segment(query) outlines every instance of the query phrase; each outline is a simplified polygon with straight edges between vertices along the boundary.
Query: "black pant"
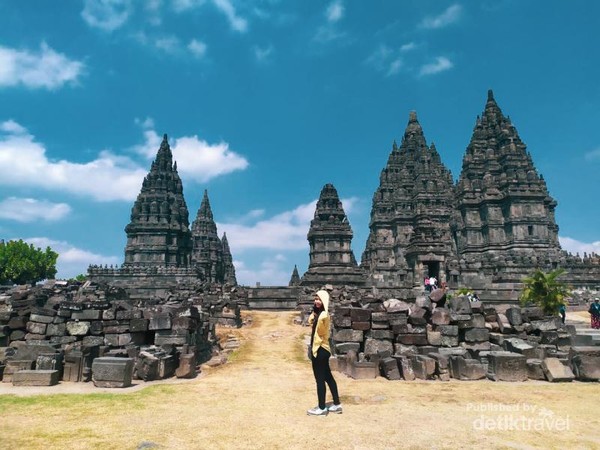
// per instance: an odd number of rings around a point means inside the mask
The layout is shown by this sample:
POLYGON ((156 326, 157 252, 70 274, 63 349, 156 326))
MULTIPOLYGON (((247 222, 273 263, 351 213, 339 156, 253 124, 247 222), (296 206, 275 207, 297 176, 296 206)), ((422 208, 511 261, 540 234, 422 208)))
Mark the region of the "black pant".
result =
POLYGON ((325 401, 326 393, 326 388, 325 383, 329 386, 333 399, 334 404, 340 404, 336 382, 331 372, 329 365, 329 359, 331 355, 328 351, 321 347, 319 347, 316 357, 311 357, 313 371, 317 386, 318 404, 320 409, 325 409, 326 405, 325 401))

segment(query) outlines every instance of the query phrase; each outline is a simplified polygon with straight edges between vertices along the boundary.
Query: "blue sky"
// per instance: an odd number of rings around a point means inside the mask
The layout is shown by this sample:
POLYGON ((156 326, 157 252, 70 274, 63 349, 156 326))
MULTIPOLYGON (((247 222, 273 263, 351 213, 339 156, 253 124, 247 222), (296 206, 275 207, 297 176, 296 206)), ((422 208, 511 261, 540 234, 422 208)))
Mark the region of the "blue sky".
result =
POLYGON ((371 199, 395 139, 400 142, 411 110, 416 110, 428 142, 433 142, 455 179, 459 176, 463 157, 477 117, 484 109, 488 89, 493 89, 498 104, 512 120, 558 204, 556 217, 563 247, 573 252, 600 251, 600 209, 596 203, 600 188, 600 33, 598 29, 600 1, 486 0, 477 1, 403 0, 89 0, 64 2, 0 1, 3 26, 0 32, 0 239, 21 239, 59 251, 58 277, 68 277, 85 272, 88 264, 122 264, 131 208, 163 136, 167 132, 182 180, 192 223, 207 188, 220 235, 227 232, 240 284, 287 285, 295 263, 302 275, 308 264, 307 232, 322 185, 335 184, 354 231, 353 249, 359 262, 368 234, 371 199))

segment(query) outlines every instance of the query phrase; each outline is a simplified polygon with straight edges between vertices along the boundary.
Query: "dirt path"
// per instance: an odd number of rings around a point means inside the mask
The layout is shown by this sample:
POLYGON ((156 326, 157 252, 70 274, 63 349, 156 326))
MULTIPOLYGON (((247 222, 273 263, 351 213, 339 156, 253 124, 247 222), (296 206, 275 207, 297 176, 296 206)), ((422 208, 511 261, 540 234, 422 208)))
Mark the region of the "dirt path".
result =
POLYGON ((316 392, 309 362, 304 359, 303 337, 309 330, 293 324, 294 313, 252 312, 253 324, 240 330, 226 330, 225 334, 237 334, 243 344, 226 365, 204 371, 198 379, 176 383, 161 383, 141 390, 121 389, 119 395, 92 387, 93 394, 21 397, 0 395, 0 448, 116 448, 171 448, 175 449, 228 448, 277 449, 302 448, 352 448, 356 449, 387 448, 600 448, 600 439, 596 431, 600 425, 597 415, 590 414, 600 400, 600 383, 578 383, 558 384, 531 382, 524 383, 464 382, 390 382, 382 378, 358 381, 335 373, 344 407, 344 414, 324 417, 308 417, 305 410, 316 405, 316 392))

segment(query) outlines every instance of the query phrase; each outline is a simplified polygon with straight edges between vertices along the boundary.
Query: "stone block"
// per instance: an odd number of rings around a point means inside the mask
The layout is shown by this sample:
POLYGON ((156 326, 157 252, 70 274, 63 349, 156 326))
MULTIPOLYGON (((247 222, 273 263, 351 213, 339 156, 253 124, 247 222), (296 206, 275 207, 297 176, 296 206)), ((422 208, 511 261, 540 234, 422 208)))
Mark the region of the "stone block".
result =
POLYGON ((534 306, 530 307, 525 307, 521 309, 521 314, 522 312, 523 319, 530 322, 534 320, 538 320, 543 318, 544 316, 543 310, 540 307, 534 306))
POLYGON ((181 354, 179 360, 179 365, 174 373, 177 378, 192 378, 197 375, 196 368, 196 360, 194 354, 181 354))
POLYGON ((393 358, 396 359, 401 375, 404 380, 409 381, 415 380, 415 372, 414 374, 412 363, 410 358, 406 356, 398 355, 394 355, 393 358))
POLYGON ((431 322, 435 325, 449 325, 450 323, 450 313, 448 309, 444 308, 436 308, 433 312, 431 318, 431 322))
POLYGON ((546 331, 542 331, 540 334, 540 343, 543 344, 552 344, 557 345, 558 339, 558 331, 554 330, 550 330, 546 331))
POLYGON ((32 313, 29 320, 32 322, 42 323, 46 324, 53 323, 54 317, 54 316, 35 314, 32 313))
POLYGON ((147 381, 153 381, 159 379, 159 359, 153 354, 146 352, 142 351, 138 356, 135 362, 134 373, 135 377, 142 380, 147 381))
POLYGON ((415 355, 419 353, 417 349, 418 347, 414 345, 406 345, 399 343, 395 343, 394 346, 394 355, 401 355, 410 356, 415 355))
POLYGON ((404 313, 395 313, 393 314, 388 314, 389 316, 389 321, 390 325, 404 325, 408 323, 408 315, 404 313))
POLYGON ((428 322, 426 318, 428 313, 426 309, 417 307, 413 307, 410 312, 408 318, 408 322, 413 325, 424 325, 428 322))
POLYGON ((463 338, 465 342, 487 342, 489 339, 489 330, 485 328, 473 328, 464 330, 463 338))
POLYGON ((350 311, 350 315, 352 322, 367 322, 371 320, 371 310, 358 308, 352 308, 350 311))
POLYGON ((428 345, 427 334, 418 334, 411 333, 407 334, 398 334, 396 337, 396 342, 406 345, 428 345))
POLYGON ((391 357, 387 357, 380 360, 380 368, 382 376, 389 380, 400 380, 401 378, 397 360, 391 357))
POLYGON ((60 378, 58 370, 19 370, 12 375, 12 384, 15 386, 53 386, 58 384, 60 378))
POLYGON ((504 351, 492 351, 487 355, 488 363, 488 377, 495 381, 526 381, 528 374, 527 370, 526 357, 520 354, 504 351))
POLYGON ((407 314, 410 308, 409 304, 403 301, 396 299, 389 299, 383 302, 383 306, 388 313, 403 313, 407 314))
POLYGON ((391 356, 394 352, 392 341, 375 339, 371 338, 367 338, 365 342, 364 353, 367 358, 373 355, 377 355, 381 357, 391 356))
POLYGON ((435 359, 422 355, 417 355, 410 358, 413 370, 415 377, 424 380, 428 379, 432 379, 435 373, 436 363, 435 359))
POLYGON ((149 325, 148 330, 170 330, 172 327, 172 319, 170 314, 166 313, 160 313, 153 316, 149 321, 149 325))
POLYGON ((437 374, 441 373, 446 372, 448 371, 449 363, 449 358, 446 356, 439 353, 430 353, 426 356, 428 356, 436 361, 436 372, 437 374))
POLYGON ((29 321, 28 323, 27 321, 26 329, 29 333, 41 335, 45 335, 47 327, 47 324, 43 323, 33 322, 29 321))
POLYGON ((449 309, 454 312, 460 314, 471 314, 472 312, 471 303, 467 296, 457 296, 451 298, 449 302, 449 309))
POLYGON ((461 357, 457 357, 458 379, 465 381, 472 380, 478 380, 486 378, 487 372, 487 367, 479 361, 474 359, 466 359, 461 357))
POLYGON ((530 359, 527 359, 526 364, 527 362, 528 378, 531 380, 539 380, 544 381, 546 380, 546 376, 542 367, 542 359, 534 358, 530 359))
MULTIPOLYGON (((349 328, 352 326, 352 322, 350 316, 345 316, 339 315, 337 309, 336 312, 334 316, 333 317, 333 323, 336 328, 349 328)), ((368 323, 370 322, 365 322, 368 323)))
MULTIPOLYGON (((98 346, 105 345, 105 337, 103 336, 85 336, 82 341, 83 346, 98 346)), ((116 338, 115 342, 118 343, 118 338, 116 338)))
POLYGON ((12 378, 15 373, 21 370, 32 370, 35 362, 34 360, 16 360, 7 360, 5 366, 3 375, 2 382, 7 383, 12 382, 12 378))
POLYGON ((72 321, 66 323, 66 329, 68 334, 74 336, 83 336, 87 335, 90 329, 90 322, 81 321, 77 322, 72 321))
POLYGON ((378 363, 372 362, 355 362, 350 365, 350 371, 349 376, 354 379, 372 379, 376 378, 379 374, 379 370, 378 363))
POLYGON ((91 321, 96 320, 100 320, 102 317, 102 311, 94 309, 84 309, 84 310, 72 312, 71 317, 74 320, 91 321))
POLYGON ((132 309, 130 310, 120 310, 116 311, 115 318, 118 320, 127 320, 138 319, 142 318, 143 314, 143 311, 139 309, 132 309))
POLYGON ((509 338, 504 340, 504 349, 510 352, 518 353, 524 355, 527 359, 535 358, 537 354, 535 347, 527 343, 523 340, 518 338, 509 338))
POLYGON ((64 336, 66 333, 66 324, 64 323, 60 323, 56 324, 52 323, 47 325, 46 334, 49 336, 64 336))
POLYGON ((133 359, 129 358, 99 357, 94 359, 92 366, 92 381, 96 387, 107 388, 123 388, 131 386, 133 369, 134 363, 133 359))
POLYGON ((380 322, 389 323, 389 318, 387 312, 372 312, 371 317, 371 321, 374 322, 380 322))
POLYGON ((366 337, 375 339, 384 340, 388 340, 392 341, 394 339, 394 335, 392 331, 388 329, 375 329, 366 333, 366 337))
POLYGON ((498 313, 497 316, 497 322, 499 329, 500 332, 504 334, 509 334, 514 332, 514 328, 513 327, 510 323, 507 318, 504 314, 498 313))
POLYGON ((575 377, 572 371, 569 367, 562 364, 558 358, 545 358, 542 362, 541 366, 544 373, 549 382, 556 382, 573 381, 575 377))
POLYGON ((160 356, 159 361, 158 370, 159 378, 164 379, 168 378, 173 377, 178 366, 177 361, 174 355, 165 355, 161 357, 160 356))
POLYGON ((357 353, 359 352, 360 348, 360 343, 356 342, 343 342, 345 343, 341 343, 335 344, 335 347, 336 353, 341 354, 345 354, 352 350, 353 351, 357 353))
POLYGON ((505 315, 507 319, 512 326, 518 325, 522 325, 523 324, 523 320, 521 312, 521 309, 518 307, 510 307, 505 311, 505 315))
POLYGON ((546 318, 539 320, 532 320, 531 323, 534 331, 541 331, 539 332, 547 331, 551 331, 558 330, 560 323, 560 318, 546 318))
POLYGON ((411 329, 411 325, 407 324, 393 324, 391 327, 393 334, 405 334, 410 333, 411 329))
POLYGON ((600 346, 574 346, 576 347, 571 347, 568 358, 569 360, 569 364, 576 378, 583 381, 596 381, 600 380, 600 346))
POLYGON ((458 326, 454 325, 441 325, 436 327, 436 331, 440 332, 442 336, 458 336, 459 330, 458 326))
POLYGON ((363 343, 363 331, 357 330, 347 329, 344 329, 333 332, 333 340, 336 342, 356 342, 363 343))
POLYGON ((431 311, 432 307, 432 302, 428 297, 420 296, 422 297, 417 297, 415 304, 417 307, 422 308, 428 311, 431 311))
POLYGON ((437 331, 428 330, 427 333, 427 340, 429 345, 438 346, 442 345, 442 337, 441 332, 437 331))
POLYGON ((155 334, 154 342, 156 346, 167 345, 178 345, 191 344, 189 332, 186 332, 186 334, 178 334, 173 332, 173 330, 158 330, 155 334))
POLYGON ((371 322, 352 322, 351 327, 354 330, 366 331, 370 329, 371 329, 371 322))

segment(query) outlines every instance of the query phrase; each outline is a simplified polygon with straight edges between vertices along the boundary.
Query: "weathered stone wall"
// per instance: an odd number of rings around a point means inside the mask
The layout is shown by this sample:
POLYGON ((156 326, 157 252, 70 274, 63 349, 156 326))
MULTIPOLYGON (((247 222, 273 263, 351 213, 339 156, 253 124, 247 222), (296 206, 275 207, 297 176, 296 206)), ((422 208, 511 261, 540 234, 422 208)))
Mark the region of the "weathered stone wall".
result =
MULTIPOLYGON (((589 335, 577 335, 573 325, 563 325, 557 316, 544 316, 540 308, 512 306, 487 306, 481 302, 471 302, 464 295, 450 299, 444 307, 435 307, 429 298, 421 295, 413 305, 397 299, 383 300, 364 290, 347 290, 332 290, 332 345, 337 357, 338 369, 357 378, 371 378, 380 374, 392 379, 432 379, 447 380, 451 378, 466 380, 487 378, 495 380, 518 381, 530 379, 555 381, 586 380, 600 380, 600 349, 589 335)), ((305 312, 310 310, 307 302, 305 312)))
MULTIPOLYGON (((4 370, 3 382, 12 382, 12 374, 22 369, 42 370, 48 367, 59 371, 61 379, 71 381, 91 381, 93 361, 99 357, 119 357, 132 359, 134 367, 133 376, 146 380, 173 376, 188 377, 194 375, 198 364, 211 358, 219 349, 215 329, 216 324, 241 327, 240 309, 236 301, 246 295, 237 288, 225 289, 219 286, 206 285, 201 289, 182 289, 170 292, 163 297, 151 296, 142 301, 131 299, 127 290, 117 286, 99 286, 88 283, 82 285, 61 285, 50 283, 32 288, 19 286, 0 295, 0 365, 4 370)), ((121 380, 116 384, 127 384, 121 380)))

